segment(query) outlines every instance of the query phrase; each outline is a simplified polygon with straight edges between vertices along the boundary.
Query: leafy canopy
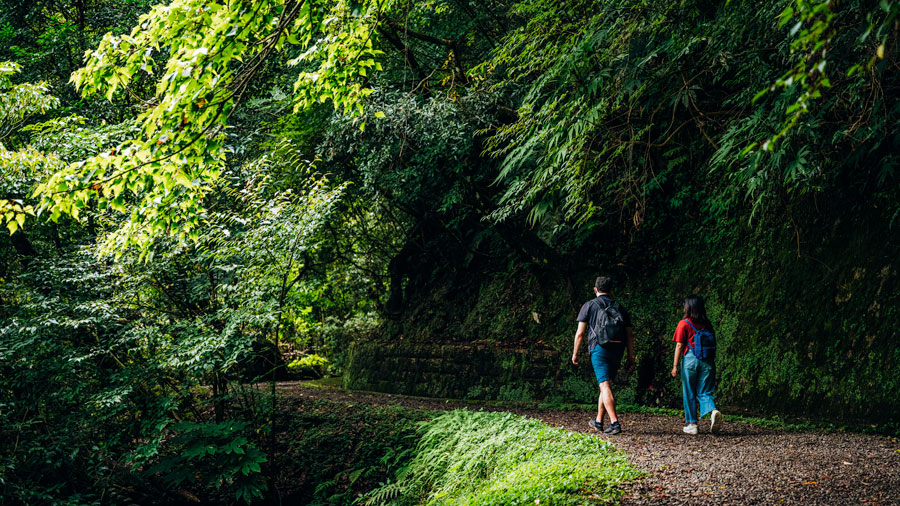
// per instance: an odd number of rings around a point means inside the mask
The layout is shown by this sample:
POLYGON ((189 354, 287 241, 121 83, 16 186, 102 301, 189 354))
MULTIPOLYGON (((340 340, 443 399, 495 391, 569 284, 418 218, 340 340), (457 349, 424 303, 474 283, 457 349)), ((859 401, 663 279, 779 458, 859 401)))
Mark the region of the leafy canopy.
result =
POLYGON ((59 99, 50 94, 49 85, 45 82, 13 84, 10 77, 21 71, 21 66, 14 62, 0 62, 0 177, 0 225, 5 221, 11 235, 24 226, 26 215, 34 215, 33 206, 24 203, 22 198, 25 191, 16 184, 17 180, 42 172, 45 167, 56 165, 57 159, 32 149, 21 151, 10 151, 4 145, 4 141, 17 131, 28 119, 59 106, 59 99))
POLYGON ((34 195, 41 199, 37 210, 55 220, 65 213, 77 219, 84 208, 95 206, 99 211, 112 210, 129 215, 129 221, 106 241, 106 251, 121 251, 129 245, 149 246, 151 238, 164 231, 182 237, 197 237, 197 228, 204 218, 203 200, 222 173, 229 148, 226 135, 231 116, 270 56, 292 45, 305 51, 291 62, 304 68, 295 81, 295 109, 331 100, 336 108, 356 117, 363 112, 363 101, 372 91, 362 84, 369 70, 380 68, 374 59, 379 53, 373 45, 374 23, 387 2, 238 0, 210 3, 202 0, 177 0, 168 5, 157 6, 141 17, 129 35, 106 35, 96 50, 86 53, 86 65, 72 75, 72 81, 85 96, 101 94, 111 101, 125 93, 144 109, 135 120, 139 133, 110 150, 64 167, 35 188, 34 195), (143 80, 149 80, 155 85, 151 96, 140 96, 143 80))

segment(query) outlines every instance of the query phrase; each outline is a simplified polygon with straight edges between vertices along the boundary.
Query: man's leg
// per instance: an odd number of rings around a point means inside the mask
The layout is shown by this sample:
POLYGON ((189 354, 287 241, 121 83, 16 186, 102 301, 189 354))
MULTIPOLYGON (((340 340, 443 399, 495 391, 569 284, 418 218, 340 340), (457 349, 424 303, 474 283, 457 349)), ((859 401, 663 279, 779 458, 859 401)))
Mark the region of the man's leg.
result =
POLYGON ((601 391, 601 395, 598 396, 598 410, 596 420, 602 424, 605 411, 603 400, 602 389, 601 391))
POLYGON ((615 376, 619 368, 624 351, 624 347, 608 349, 607 374, 603 381, 599 382, 601 390, 601 401, 605 409, 609 416, 611 425, 617 423, 617 415, 615 409, 615 399, 611 389, 612 380, 615 376))
POLYGON ((601 385, 601 393, 598 399, 598 410, 596 420, 599 430, 602 430, 603 418, 606 410, 605 407, 602 386, 609 383, 607 370, 608 368, 605 350, 598 346, 590 351, 592 364, 598 384, 601 385))
POLYGON ((611 424, 617 422, 617 417, 615 409, 615 400, 611 389, 611 385, 609 380, 600 383, 601 394, 600 395, 598 412, 603 411, 604 407, 609 416, 611 424))

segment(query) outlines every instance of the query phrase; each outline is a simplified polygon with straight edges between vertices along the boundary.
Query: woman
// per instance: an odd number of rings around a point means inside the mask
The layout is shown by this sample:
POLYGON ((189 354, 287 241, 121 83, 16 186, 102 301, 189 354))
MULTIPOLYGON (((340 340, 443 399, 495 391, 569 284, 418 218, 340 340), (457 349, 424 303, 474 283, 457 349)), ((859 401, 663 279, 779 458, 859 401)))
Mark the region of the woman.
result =
POLYGON ((712 342, 713 328, 707 316, 703 299, 697 295, 691 295, 685 299, 682 319, 677 326, 673 339, 676 344, 673 367, 671 373, 672 377, 677 377, 679 358, 684 357, 681 375, 685 416, 687 424, 682 431, 689 434, 698 434, 697 406, 699 401, 700 417, 710 414, 710 432, 715 433, 720 430, 724 419, 723 415, 716 409, 714 401, 715 391, 715 348, 708 349, 712 342), (701 351, 698 346, 707 345, 707 350, 701 351), (695 341, 697 336, 704 338, 695 341), (698 333, 707 335, 701 336, 698 333))

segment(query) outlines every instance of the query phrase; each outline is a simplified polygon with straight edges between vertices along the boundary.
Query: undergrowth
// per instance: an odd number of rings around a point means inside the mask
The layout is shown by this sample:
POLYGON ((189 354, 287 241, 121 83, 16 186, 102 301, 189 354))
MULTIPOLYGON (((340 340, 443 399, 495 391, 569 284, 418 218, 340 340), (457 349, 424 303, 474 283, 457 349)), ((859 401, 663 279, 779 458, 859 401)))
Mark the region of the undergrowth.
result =
POLYGON ((373 406, 363 403, 334 401, 323 399, 300 399, 284 411, 284 417, 276 428, 280 446, 274 454, 273 468, 279 470, 276 487, 283 495, 284 504, 297 504, 342 506, 352 504, 359 495, 371 490, 394 475, 395 470, 408 461, 418 439, 416 423, 434 414, 423 410, 411 410, 398 406, 373 406))
POLYGON ((595 504, 612 501, 620 495, 619 484, 636 478, 640 475, 612 445, 588 435, 551 427, 538 421, 500 412, 478 412, 456 409, 419 424, 421 437, 410 462, 397 470, 394 480, 367 494, 363 503, 404 505, 419 504, 502 505, 530 504, 553 505, 595 504))

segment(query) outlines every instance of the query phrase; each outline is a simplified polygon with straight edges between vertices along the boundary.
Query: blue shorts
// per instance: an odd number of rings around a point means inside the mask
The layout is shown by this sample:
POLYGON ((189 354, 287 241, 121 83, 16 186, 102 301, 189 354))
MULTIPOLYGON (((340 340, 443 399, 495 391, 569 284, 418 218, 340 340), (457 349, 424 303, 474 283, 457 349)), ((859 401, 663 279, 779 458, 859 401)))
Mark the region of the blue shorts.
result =
POLYGON ((625 348, 623 345, 607 345, 606 347, 598 345, 593 348, 590 352, 591 360, 597 380, 598 384, 612 380, 618 371, 625 348))

